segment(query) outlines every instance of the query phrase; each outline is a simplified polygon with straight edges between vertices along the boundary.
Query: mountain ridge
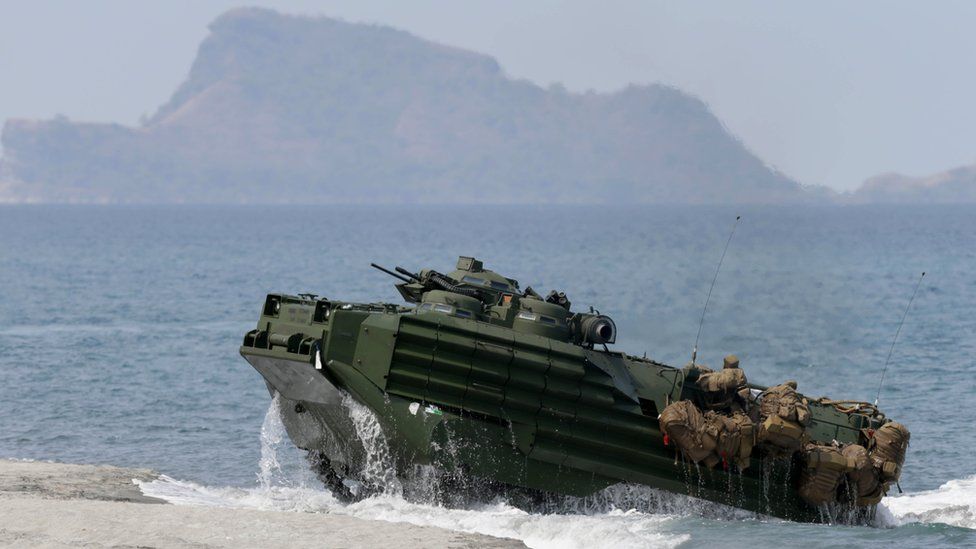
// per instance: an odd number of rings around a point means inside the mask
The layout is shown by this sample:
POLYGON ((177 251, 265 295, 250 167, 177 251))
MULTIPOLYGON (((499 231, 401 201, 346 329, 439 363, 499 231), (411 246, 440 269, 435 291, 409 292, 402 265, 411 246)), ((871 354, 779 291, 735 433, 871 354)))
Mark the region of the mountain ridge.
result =
POLYGON ((6 121, 1 138, 4 154, 0 168, 0 199, 11 201, 67 202, 260 203, 795 203, 830 201, 834 194, 825 188, 804 186, 767 166, 728 131, 701 100, 662 84, 630 86, 612 93, 574 93, 510 78, 490 56, 427 41, 400 30, 321 17, 291 16, 256 7, 226 11, 212 23, 183 84, 140 127, 72 122, 66 119, 6 121))

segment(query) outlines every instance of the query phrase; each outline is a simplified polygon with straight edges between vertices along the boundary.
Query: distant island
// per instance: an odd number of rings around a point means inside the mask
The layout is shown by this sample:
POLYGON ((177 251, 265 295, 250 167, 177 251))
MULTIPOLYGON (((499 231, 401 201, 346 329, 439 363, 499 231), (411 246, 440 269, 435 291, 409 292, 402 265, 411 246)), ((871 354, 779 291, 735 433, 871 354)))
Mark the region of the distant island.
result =
POLYGON ((137 127, 74 122, 62 117, 51 120, 8 119, 2 130, 3 157, 0 161, 0 202, 123 203, 641 203, 817 203, 844 200, 873 200, 875 186, 843 198, 823 187, 803 185, 767 166, 730 133, 701 100, 664 85, 631 86, 613 93, 571 93, 558 86, 546 88, 508 77, 491 57, 429 42, 397 29, 324 18, 290 16, 263 9, 232 9, 213 21, 187 78, 164 106, 137 127))
POLYGON ((855 203, 976 203, 976 165, 970 165, 923 177, 912 177, 892 173, 876 176, 867 180, 851 195, 844 198, 855 203))

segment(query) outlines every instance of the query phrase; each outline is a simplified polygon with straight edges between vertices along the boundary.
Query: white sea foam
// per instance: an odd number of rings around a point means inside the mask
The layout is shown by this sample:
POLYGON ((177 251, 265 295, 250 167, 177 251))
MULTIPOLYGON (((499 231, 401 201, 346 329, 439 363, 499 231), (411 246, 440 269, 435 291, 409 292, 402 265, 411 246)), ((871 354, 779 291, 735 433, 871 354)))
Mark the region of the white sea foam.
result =
POLYGON ((551 514, 530 513, 501 501, 460 509, 407 501, 402 496, 402 489, 396 480, 391 481, 382 470, 388 467, 386 445, 374 417, 365 408, 354 403, 347 403, 359 434, 367 445, 376 463, 367 468, 371 481, 384 486, 380 494, 352 504, 341 503, 309 473, 307 465, 286 439, 276 399, 270 406, 261 430, 261 459, 259 463, 258 486, 253 488, 210 487, 162 476, 150 482, 136 482, 144 494, 165 500, 174 504, 338 514, 367 519, 439 527, 458 531, 518 539, 530 547, 544 548, 603 547, 673 547, 689 539, 688 535, 668 532, 665 525, 675 520, 674 515, 615 510, 606 512, 551 514))
MULTIPOLYGON (((366 407, 347 403, 357 428, 375 462, 367 469, 373 482, 382 485, 380 494, 351 504, 341 503, 312 475, 299 452, 287 441, 276 399, 270 406, 261 430, 261 455, 257 488, 209 487, 164 476, 150 482, 137 482, 144 494, 178 504, 347 515, 364 519, 406 523, 518 539, 530 547, 542 548, 607 547, 673 547, 691 539, 690 535, 675 531, 676 521, 687 516, 715 516, 730 520, 756 518, 753 514, 686 497, 640 487, 615 487, 608 490, 604 501, 590 509, 581 501, 581 512, 531 513, 500 501, 458 509, 404 500, 402 486, 382 471, 389 466, 387 448, 378 425, 366 407), (635 498, 657 501, 646 512, 626 509, 627 503, 635 498), (637 495, 632 490, 644 490, 637 495)), ((936 490, 886 498, 878 509, 878 526, 894 527, 911 522, 943 523, 976 529, 973 511, 976 507, 976 475, 967 479, 951 481, 936 490)))
POLYGON ((879 520, 885 526, 897 526, 910 523, 940 523, 972 529, 976 529, 976 475, 961 479, 951 480, 936 489, 910 494, 888 497, 884 499, 879 507, 879 520))
POLYGON ((665 526, 675 517, 619 510, 590 515, 529 513, 504 503, 496 503, 468 509, 450 509, 439 506, 409 502, 396 495, 377 496, 347 505, 340 503, 325 488, 272 486, 249 489, 208 487, 164 476, 147 483, 138 483, 144 494, 177 504, 339 514, 365 519, 407 523, 522 540, 527 546, 539 548, 610 547, 673 547, 689 539, 689 535, 667 532, 665 526))

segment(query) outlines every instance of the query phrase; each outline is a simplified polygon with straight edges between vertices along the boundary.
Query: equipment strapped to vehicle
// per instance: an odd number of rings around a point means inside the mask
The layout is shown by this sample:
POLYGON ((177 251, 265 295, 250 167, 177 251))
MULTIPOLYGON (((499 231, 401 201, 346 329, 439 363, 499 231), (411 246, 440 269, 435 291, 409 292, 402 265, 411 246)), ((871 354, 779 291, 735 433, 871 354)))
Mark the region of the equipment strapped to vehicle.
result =
POLYGON ((838 488, 845 475, 854 469, 853 461, 848 458, 836 446, 817 444, 807 444, 804 449, 802 457, 805 465, 800 476, 798 491, 799 495, 810 505, 819 506, 837 501, 838 488))
POLYGON ((716 445, 716 441, 709 437, 704 437, 705 420, 701 411, 690 400, 681 400, 671 404, 662 411, 659 417, 661 432, 666 436, 665 445, 670 438, 685 456, 696 464, 711 455, 716 445))
POLYGON ((897 482, 900 476, 910 438, 910 433, 904 425, 893 421, 889 421, 876 430, 869 439, 870 460, 880 473, 881 479, 884 483, 897 482))
POLYGON ((766 389, 759 397, 760 415, 760 423, 757 441, 762 444, 769 454, 775 457, 787 456, 800 449, 808 441, 804 426, 809 423, 810 414, 807 400, 796 393, 796 383, 792 381, 766 389))
POLYGON ((716 450, 723 463, 724 468, 727 468, 729 462, 734 463, 740 471, 746 469, 749 465, 749 461, 755 442, 755 431, 754 424, 748 416, 740 412, 727 416, 721 415, 714 412, 706 413, 706 419, 721 424, 721 429, 716 450))
POLYGON ((788 456, 800 449, 807 440, 807 436, 804 429, 799 423, 786 420, 776 414, 765 419, 760 424, 757 436, 757 440, 771 457, 779 457, 788 456))
POLYGON ((873 466, 868 454, 868 450, 863 446, 855 444, 849 444, 842 449, 842 454, 850 460, 853 468, 848 474, 848 481, 856 498, 856 505, 860 506, 875 505, 884 497, 885 489, 879 478, 878 472, 873 466))
POLYGON ((797 385, 795 381, 789 381, 769 388, 760 395, 760 411, 763 418, 777 415, 785 420, 799 423, 804 426, 809 423, 810 413, 807 399, 799 395, 796 391, 797 385))
POLYGON ((720 463, 727 470, 730 464, 734 464, 741 470, 747 469, 755 440, 755 431, 753 423, 745 414, 737 413, 727 416, 710 410, 704 414, 689 400, 683 400, 671 404, 662 412, 659 419, 662 432, 669 441, 673 441, 683 455, 695 463, 700 462, 711 469, 720 463))

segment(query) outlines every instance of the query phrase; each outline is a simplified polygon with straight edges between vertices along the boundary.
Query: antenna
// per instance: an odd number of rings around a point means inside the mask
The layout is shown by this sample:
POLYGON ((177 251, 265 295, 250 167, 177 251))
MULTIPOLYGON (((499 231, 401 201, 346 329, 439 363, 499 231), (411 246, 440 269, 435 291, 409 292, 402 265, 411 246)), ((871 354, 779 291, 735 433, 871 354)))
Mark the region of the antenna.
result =
POLYGON ((879 383, 879 386, 874 405, 877 406, 880 398, 880 394, 893 351, 895 345, 905 320, 912 304, 915 298, 921 283, 926 273, 922 272, 915 287, 912 295, 907 305, 897 329, 889 350, 879 383))
POLYGON ((694 365, 697 355, 698 346, 703 326, 704 320, 711 294, 713 289, 729 246, 734 234, 741 216, 737 216, 734 223, 719 262, 714 276, 710 286, 708 292, 701 316, 700 322, 691 359, 692 365, 694 365))

